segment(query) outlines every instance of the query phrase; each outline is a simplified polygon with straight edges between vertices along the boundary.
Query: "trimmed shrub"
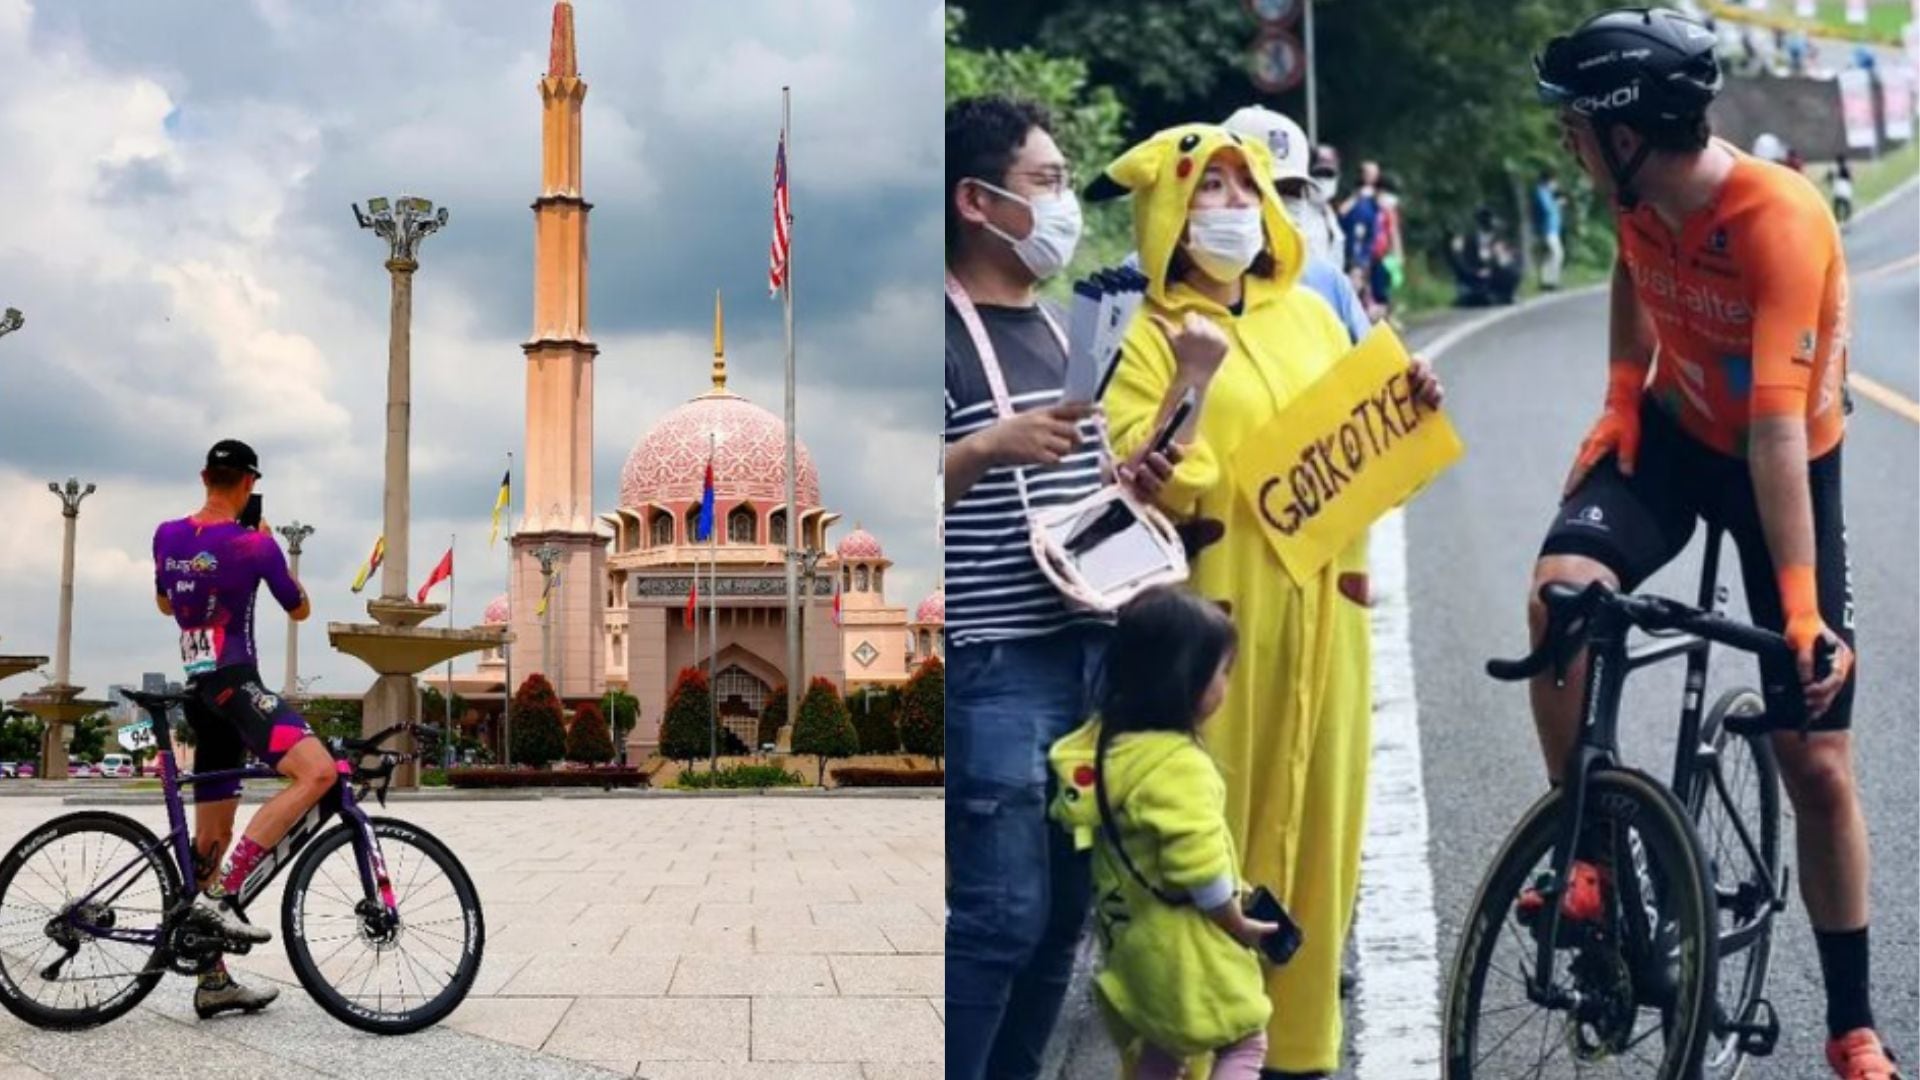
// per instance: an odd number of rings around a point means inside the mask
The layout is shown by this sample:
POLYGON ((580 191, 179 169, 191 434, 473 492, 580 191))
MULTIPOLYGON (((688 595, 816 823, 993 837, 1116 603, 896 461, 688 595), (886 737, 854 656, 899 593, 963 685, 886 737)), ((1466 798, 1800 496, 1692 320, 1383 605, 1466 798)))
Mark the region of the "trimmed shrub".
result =
POLYGON ((792 753, 814 755, 819 762, 816 783, 823 785, 826 760, 847 757, 859 752, 858 739, 845 705, 832 682, 824 678, 815 678, 801 701, 800 714, 793 730, 792 753))
POLYGON ((711 696, 707 677, 698 668, 683 668, 669 697, 661 728, 659 752, 664 757, 686 763, 708 756, 712 747, 710 731, 711 696))
POLYGON ((566 749, 567 760, 587 764, 603 764, 614 760, 614 748, 607 724, 598 707, 590 702, 577 707, 573 721, 567 732, 566 749))
POLYGON ((581 787, 586 788, 636 788, 649 786, 646 775, 636 768, 628 767, 567 770, 544 770, 495 767, 450 769, 446 775, 448 783, 457 788, 476 789, 581 787))
POLYGON ((897 725, 900 696, 897 690, 868 688, 848 699, 848 705, 855 727, 861 755, 894 753, 900 749, 900 737, 897 725))
POLYGON ((676 780, 675 787, 693 790, 729 789, 763 789, 767 788, 805 786, 804 777, 774 765, 760 764, 741 764, 726 767, 714 772, 684 772, 676 780))
POLYGON ((936 788, 944 786, 944 771, 940 769, 886 769, 861 766, 843 766, 831 770, 831 775, 838 787, 887 788, 891 787, 936 788))
POLYGON ((904 691, 899 731, 903 747, 906 751, 940 760, 944 754, 944 665, 937 656, 929 656, 910 679, 904 691))
POLYGON ((776 744, 779 729, 787 724, 789 686, 783 683, 774 688, 761 715, 757 741, 760 746, 776 744))
POLYGON ((565 732, 561 719, 561 705, 550 683, 537 672, 526 679, 515 696, 511 738, 513 763, 542 769, 564 756, 566 748, 565 732))

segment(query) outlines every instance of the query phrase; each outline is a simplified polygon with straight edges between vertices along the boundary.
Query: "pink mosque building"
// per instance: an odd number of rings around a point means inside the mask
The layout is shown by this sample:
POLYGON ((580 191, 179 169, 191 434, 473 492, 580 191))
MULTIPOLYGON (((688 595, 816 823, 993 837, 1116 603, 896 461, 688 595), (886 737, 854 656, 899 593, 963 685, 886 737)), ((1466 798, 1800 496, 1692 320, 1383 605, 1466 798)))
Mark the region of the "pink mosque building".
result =
MULTIPOLYGON (((667 698, 679 670, 694 666, 712 674, 722 721, 752 746, 759 714, 773 691, 788 681, 784 555, 790 527, 797 529, 798 548, 820 554, 811 581, 802 580, 800 662, 809 678, 827 677, 842 689, 900 685, 926 656, 943 656, 944 593, 938 588, 911 611, 888 602, 885 581, 893 564, 877 538, 860 527, 828 546, 838 515, 824 505, 820 473, 804 443, 797 445, 797 513, 785 506, 785 427, 779 416, 728 390, 722 309, 716 295, 711 389, 677 406, 637 440, 621 472, 617 508, 591 512, 592 368, 599 349, 586 334, 587 204, 580 197, 580 112, 586 89, 576 70, 571 4, 556 3, 549 75, 543 80, 545 191, 536 202, 535 335, 529 343, 524 512, 516 521, 512 590, 487 606, 485 623, 510 625, 515 636, 511 675, 516 686, 543 667, 543 632, 552 633, 555 672, 544 672, 570 703, 622 688, 639 699, 641 721, 629 738, 629 759, 654 751, 667 698), (533 553, 545 543, 563 550, 546 620, 535 614, 545 578, 533 553), (711 456, 717 494, 712 542, 694 542, 705 471, 711 456), (698 622, 689 628, 685 611, 698 574, 698 622)), ((482 655, 474 672, 452 676, 452 689, 482 707, 507 693, 507 658, 496 649, 482 655)))

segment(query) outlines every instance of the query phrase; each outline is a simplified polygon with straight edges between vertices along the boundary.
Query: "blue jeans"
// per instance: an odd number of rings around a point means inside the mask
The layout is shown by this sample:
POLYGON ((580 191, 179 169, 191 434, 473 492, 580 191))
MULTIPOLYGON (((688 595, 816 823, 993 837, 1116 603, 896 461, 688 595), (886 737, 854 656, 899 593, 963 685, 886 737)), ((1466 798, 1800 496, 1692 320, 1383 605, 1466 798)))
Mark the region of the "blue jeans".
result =
POLYGON ((1105 627, 1085 627, 1037 638, 949 649, 946 695, 946 843, 948 879, 946 946, 947 1080, 1033 1080, 1041 1068, 1043 1054, 1070 982, 1075 952, 1087 913, 1090 889, 1088 860, 1046 816, 1051 784, 1046 754, 1052 743, 1084 721, 1092 711, 1092 686, 1110 634, 1105 627))

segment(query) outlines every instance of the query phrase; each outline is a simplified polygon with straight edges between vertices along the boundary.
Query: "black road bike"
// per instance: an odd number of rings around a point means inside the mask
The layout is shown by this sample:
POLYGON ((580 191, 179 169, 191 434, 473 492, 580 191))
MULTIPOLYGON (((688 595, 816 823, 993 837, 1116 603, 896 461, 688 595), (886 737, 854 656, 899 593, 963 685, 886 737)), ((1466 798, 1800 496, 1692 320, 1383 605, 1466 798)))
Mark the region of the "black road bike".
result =
MULTIPOLYGON (((477 978, 484 942, 483 913, 471 878, 447 846, 409 821, 369 816, 359 804, 372 793, 383 806, 394 769, 419 756, 385 747, 394 736, 433 734, 431 727, 406 723, 361 740, 338 740, 338 781, 249 875, 234 899, 242 915, 284 869, 292 869, 281 909, 281 930, 290 963, 301 984, 328 1013, 352 1027, 378 1034, 408 1034, 438 1023, 461 1003, 477 978)), ((62 815, 35 829, 0 860, 0 1005, 32 1026, 66 1031, 104 1024, 132 1010, 168 972, 192 976, 211 970, 224 953, 245 954, 252 946, 226 940, 216 923, 194 907, 194 861, 181 787, 198 779, 275 777, 265 765, 185 775, 175 765, 168 714, 191 695, 123 692, 149 715, 171 831, 163 839, 129 816, 95 810, 62 815)))
MULTIPOLYGON (((1765 994, 1775 916, 1785 908, 1789 877, 1780 852, 1780 782, 1770 732, 1808 723, 1805 714, 1769 718, 1760 691, 1733 688, 1705 707, 1709 647, 1715 643, 1762 657, 1792 655, 1784 637, 1722 616, 1727 590, 1716 585, 1723 530, 1710 524, 1697 608, 1664 598, 1550 584, 1541 591, 1550 616, 1540 646, 1524 660, 1488 662, 1489 675, 1519 682, 1552 670, 1561 680, 1583 647, 1590 656, 1579 740, 1557 786, 1531 807, 1505 841, 1477 892, 1457 953, 1445 1004, 1444 1059, 1447 1080, 1615 1076, 1635 1080, 1734 1080, 1752 1058, 1773 1052, 1780 1025, 1765 994), (1685 697, 1670 785, 1619 761, 1618 715, 1625 678, 1633 671, 1683 655, 1686 659, 1685 697), (1575 857, 1602 868, 1599 917, 1568 920, 1561 909, 1575 857), (1629 648, 1634 627, 1655 639, 1629 648)), ((1823 650, 1816 666, 1828 671, 1832 658, 1823 650)))

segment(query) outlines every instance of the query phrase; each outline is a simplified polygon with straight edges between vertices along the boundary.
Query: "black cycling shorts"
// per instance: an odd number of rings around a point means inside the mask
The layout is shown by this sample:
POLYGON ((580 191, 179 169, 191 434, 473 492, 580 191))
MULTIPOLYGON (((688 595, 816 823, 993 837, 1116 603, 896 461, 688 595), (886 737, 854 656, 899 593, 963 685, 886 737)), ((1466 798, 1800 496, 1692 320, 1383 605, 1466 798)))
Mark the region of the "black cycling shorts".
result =
MULTIPOLYGON (((281 757, 303 738, 313 735, 304 718, 281 698, 263 687, 257 668, 248 664, 224 667, 191 680, 190 687, 196 696, 185 706, 185 715, 196 736, 194 772, 201 773, 243 768, 249 750, 266 765, 276 767, 281 757)), ((195 783, 195 802, 216 802, 237 797, 242 787, 238 777, 195 783)))
MULTIPOLYGON (((1603 564, 1619 578, 1622 589, 1631 592, 1686 548, 1698 519, 1720 524, 1737 546, 1749 613, 1756 626, 1783 633, 1785 625, 1774 564, 1768 550, 1747 461, 1722 454, 1687 436, 1662 409, 1650 401, 1643 402, 1641 440, 1634 476, 1623 476, 1611 455, 1596 464, 1580 488, 1561 504, 1539 554, 1587 556, 1603 564)), ((1841 446, 1808 464, 1816 550, 1816 574, 1821 614, 1828 626, 1852 648, 1855 642, 1852 591, 1842 500, 1841 446)), ((1800 683, 1791 661, 1769 660, 1760 665, 1769 711, 1774 716, 1797 717, 1802 714, 1800 683)), ((1828 712, 1812 724, 1814 730, 1843 730, 1850 727, 1858 664, 1828 712)))

